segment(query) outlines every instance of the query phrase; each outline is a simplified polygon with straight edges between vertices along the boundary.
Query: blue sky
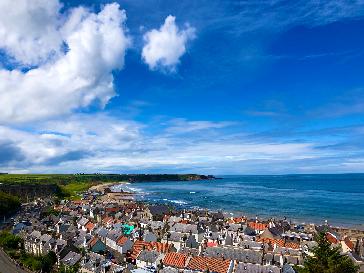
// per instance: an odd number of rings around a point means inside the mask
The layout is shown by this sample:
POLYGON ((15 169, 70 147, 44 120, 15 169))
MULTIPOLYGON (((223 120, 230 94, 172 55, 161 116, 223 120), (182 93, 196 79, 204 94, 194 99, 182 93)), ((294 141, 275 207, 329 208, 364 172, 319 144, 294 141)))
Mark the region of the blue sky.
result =
POLYGON ((37 4, 24 0, 5 0, 0 6, 0 104, 3 110, 0 116, 0 171, 19 172, 84 172, 159 173, 262 174, 364 172, 364 1, 218 1, 143 1, 139 0, 113 1, 41 1, 37 4))

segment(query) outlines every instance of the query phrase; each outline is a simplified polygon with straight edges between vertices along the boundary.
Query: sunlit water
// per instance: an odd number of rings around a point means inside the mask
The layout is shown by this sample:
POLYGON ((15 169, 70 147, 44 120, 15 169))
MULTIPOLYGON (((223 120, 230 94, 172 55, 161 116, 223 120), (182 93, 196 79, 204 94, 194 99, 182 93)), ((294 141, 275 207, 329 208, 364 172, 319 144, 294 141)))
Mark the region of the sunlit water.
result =
POLYGON ((120 186, 128 190, 138 192, 137 199, 161 203, 171 203, 179 206, 205 208, 213 210, 222 210, 236 214, 241 214, 266 218, 273 217, 286 217, 294 221, 322 223, 326 218, 331 224, 350 225, 364 225, 364 174, 347 174, 343 175, 295 175, 273 176, 225 176, 220 180, 177 182, 150 182, 129 184, 120 186))

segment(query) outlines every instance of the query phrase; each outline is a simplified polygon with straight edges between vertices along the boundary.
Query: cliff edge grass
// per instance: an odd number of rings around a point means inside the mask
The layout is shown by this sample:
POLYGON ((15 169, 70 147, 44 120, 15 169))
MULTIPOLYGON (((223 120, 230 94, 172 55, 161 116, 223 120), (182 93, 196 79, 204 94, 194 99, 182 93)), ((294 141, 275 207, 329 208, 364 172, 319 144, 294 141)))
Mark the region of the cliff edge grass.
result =
POLYGON ((2 173, 0 176, 0 192, 6 193, 7 195, 19 198, 23 201, 27 201, 29 196, 34 197, 45 197, 51 195, 55 195, 61 198, 76 200, 81 198, 80 193, 87 190, 93 186, 106 183, 115 183, 127 182, 131 183, 144 182, 177 181, 206 180, 215 179, 215 177, 195 174, 97 174, 85 174, 81 173, 77 174, 6 174, 2 173))

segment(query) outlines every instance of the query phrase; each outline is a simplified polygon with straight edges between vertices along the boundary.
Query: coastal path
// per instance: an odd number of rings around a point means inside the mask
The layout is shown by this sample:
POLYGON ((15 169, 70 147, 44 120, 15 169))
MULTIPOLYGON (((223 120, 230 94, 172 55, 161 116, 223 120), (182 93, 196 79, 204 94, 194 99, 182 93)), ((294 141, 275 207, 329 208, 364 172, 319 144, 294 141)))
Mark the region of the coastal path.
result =
POLYGON ((11 260, 7 254, 0 248, 0 272, 3 273, 29 273, 29 272, 24 270, 21 268, 11 260))

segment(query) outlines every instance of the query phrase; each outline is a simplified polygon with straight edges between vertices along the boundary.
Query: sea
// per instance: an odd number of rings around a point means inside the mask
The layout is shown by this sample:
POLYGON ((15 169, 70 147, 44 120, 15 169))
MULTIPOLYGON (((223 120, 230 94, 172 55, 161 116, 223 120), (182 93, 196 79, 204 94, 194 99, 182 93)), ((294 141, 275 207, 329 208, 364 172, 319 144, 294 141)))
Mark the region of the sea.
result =
POLYGON ((122 184, 118 186, 122 189, 136 193, 136 199, 152 203, 161 203, 172 204, 179 208, 209 209, 215 211, 222 211, 235 216, 244 215, 249 217, 267 219, 272 218, 281 219, 285 217, 293 222, 302 223, 314 223, 319 224, 328 221, 329 224, 341 226, 354 227, 364 229, 364 174, 315 174, 313 175, 261 175, 217 176, 222 179, 212 180, 190 181, 141 182, 129 184, 122 184))

